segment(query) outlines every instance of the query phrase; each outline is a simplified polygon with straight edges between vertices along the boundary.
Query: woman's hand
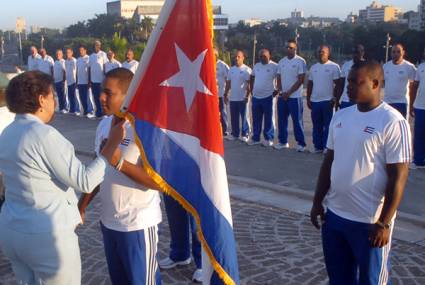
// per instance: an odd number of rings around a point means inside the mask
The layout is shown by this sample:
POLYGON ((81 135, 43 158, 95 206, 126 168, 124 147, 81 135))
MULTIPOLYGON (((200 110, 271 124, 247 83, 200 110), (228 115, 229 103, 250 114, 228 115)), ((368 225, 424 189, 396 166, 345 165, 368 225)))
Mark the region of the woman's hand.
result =
POLYGON ((120 145, 126 134, 124 125, 126 122, 125 120, 115 117, 112 121, 108 139, 104 147, 100 153, 108 160, 111 165, 115 167, 119 161, 121 156, 121 152, 118 147, 120 145))

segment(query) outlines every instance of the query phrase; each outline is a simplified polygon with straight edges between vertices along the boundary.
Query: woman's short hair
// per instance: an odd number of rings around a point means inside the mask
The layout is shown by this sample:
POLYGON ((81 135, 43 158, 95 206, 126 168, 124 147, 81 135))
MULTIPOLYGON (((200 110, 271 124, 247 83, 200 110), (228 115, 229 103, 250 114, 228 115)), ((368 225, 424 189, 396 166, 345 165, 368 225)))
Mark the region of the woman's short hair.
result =
POLYGON ((10 81, 6 91, 6 102, 8 107, 11 112, 18 114, 35 113, 40 108, 39 97, 40 95, 47 96, 52 91, 53 85, 53 78, 45 73, 38 71, 30 71, 21 74, 15 77, 10 81))

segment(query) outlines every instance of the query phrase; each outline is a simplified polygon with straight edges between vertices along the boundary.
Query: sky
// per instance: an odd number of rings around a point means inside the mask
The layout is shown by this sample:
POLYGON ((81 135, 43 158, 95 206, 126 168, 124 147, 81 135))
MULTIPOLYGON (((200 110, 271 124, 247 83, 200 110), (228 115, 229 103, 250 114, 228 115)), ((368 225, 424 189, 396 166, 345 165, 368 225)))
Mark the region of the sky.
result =
MULTIPOLYGON (((74 23, 91 18, 96 14, 106 13, 106 4, 107 0, 76 0, 68 1, 46 0, 0 0, 0 29, 14 29, 15 23, 17 17, 23 17, 26 21, 28 29, 31 25, 36 25, 41 27, 62 28, 74 23)), ((315 16, 338 17, 344 19, 351 12, 359 13, 357 11, 371 4, 372 0, 358 0, 354 1, 342 0, 213 0, 214 4, 222 5, 223 13, 229 14, 231 24, 242 19, 258 18, 266 20, 281 18, 287 18, 294 9, 303 10, 306 16, 314 15, 315 16)), ((416 10, 420 0, 381 0, 380 3, 385 4, 389 4, 400 7, 405 11, 412 10, 416 10)))

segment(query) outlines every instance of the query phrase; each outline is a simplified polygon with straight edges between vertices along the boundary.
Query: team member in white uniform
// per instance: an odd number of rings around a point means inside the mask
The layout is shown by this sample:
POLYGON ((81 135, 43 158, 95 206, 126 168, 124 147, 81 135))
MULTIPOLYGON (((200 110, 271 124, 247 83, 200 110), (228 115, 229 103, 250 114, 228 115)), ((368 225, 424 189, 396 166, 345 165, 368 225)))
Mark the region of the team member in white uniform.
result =
POLYGON ((332 120, 329 132, 328 151, 321 168, 311 213, 311 221, 315 227, 320 228, 319 215, 322 221, 322 237, 325 262, 331 284, 388 284, 389 276, 389 261, 392 231, 397 210, 401 201, 408 174, 408 165, 411 159, 410 131, 408 123, 398 111, 381 101, 380 94, 384 71, 378 62, 362 62, 353 67, 350 73, 348 90, 350 99, 358 104, 337 112, 332 120), (326 215, 323 203, 326 199, 326 215))
POLYGON ((318 48, 318 54, 320 61, 312 66, 309 73, 309 80, 307 90, 307 105, 311 110, 311 114, 313 126, 313 139, 314 149, 313 153, 319 153, 323 152, 326 146, 326 142, 328 137, 328 133, 329 125, 333 115, 333 110, 338 92, 340 77, 340 67, 329 59, 330 53, 330 47, 323 45, 318 48))
POLYGON ((105 74, 114 69, 121 67, 121 63, 117 60, 115 59, 115 55, 114 51, 110 50, 107 52, 107 56, 108 60, 105 64, 105 74))
POLYGON ((409 91, 416 75, 416 69, 413 64, 404 59, 405 50, 402 44, 395 44, 392 48, 392 60, 383 65, 384 71, 385 88, 384 93, 384 101, 396 109, 406 118, 409 104, 409 91))
POLYGON ((40 48, 40 53, 41 57, 38 60, 38 70, 51 76, 53 76, 53 69, 54 61, 52 57, 48 55, 47 54, 46 49, 42 48, 41 50, 40 48))
POLYGON ((260 62, 253 67, 250 83, 250 88, 252 91, 252 107, 253 133, 252 140, 247 143, 250 145, 260 144, 260 137, 263 125, 263 119, 264 121, 264 126, 263 135, 264 139, 263 144, 265 146, 272 146, 274 138, 274 128, 272 119, 273 115, 273 98, 277 93, 276 80, 278 67, 276 63, 270 60, 271 55, 269 50, 263 48, 259 53, 260 62))
POLYGON ((249 126, 246 113, 250 90, 250 76, 252 72, 250 68, 244 64, 245 57, 243 51, 238 50, 235 55, 235 65, 231 67, 228 73, 224 95, 224 100, 227 105, 230 97, 230 106, 231 120, 232 134, 227 138, 231 140, 239 139, 244 142, 248 142, 249 138, 249 126), (242 131, 240 128, 240 122, 242 125, 242 131), (231 89, 231 94, 229 97, 229 92, 231 89))
POLYGON ((65 63, 66 69, 66 77, 68 92, 68 96, 70 104, 70 113, 77 115, 80 115, 80 106, 78 97, 76 93, 77 83, 76 84, 77 65, 77 61, 73 56, 73 49, 71 48, 67 48, 66 51, 67 58, 65 63))
POLYGON ((303 87, 306 71, 307 71, 306 62, 303 58, 297 55, 297 42, 294 40, 288 40, 286 46, 287 57, 280 60, 278 66, 278 76, 277 85, 280 92, 277 105, 278 107, 278 114, 279 142, 274 147, 278 149, 288 148, 288 119, 291 115, 293 124, 295 138, 297 142, 296 150, 299 152, 304 152, 306 147, 303 122, 303 87))
POLYGON ((53 69, 53 74, 56 94, 58 98, 59 107, 59 111, 63 113, 67 113, 68 111, 68 99, 65 90, 66 73, 65 70, 65 61, 63 58, 63 52, 60 48, 56 52, 56 57, 57 59, 54 64, 53 69))
POLYGON ((83 115, 84 115, 91 119, 95 117, 93 113, 93 107, 92 102, 89 95, 89 81, 90 83, 89 74, 89 57, 87 54, 87 50, 85 46, 80 46, 79 49, 80 56, 77 60, 76 64, 77 70, 76 74, 78 91, 82 107, 83 107, 83 115))
MULTIPOLYGON (((412 90, 411 95, 411 103, 410 112, 411 116, 415 118, 414 127, 414 142, 413 140, 414 148, 414 157, 413 162, 410 167, 411 169, 415 169, 419 168, 424 169, 425 167, 425 61, 417 67, 416 76, 412 90)), ((423 59, 425 60, 425 50, 424 48, 423 59)))
POLYGON ((345 62, 342 67, 341 72, 341 86, 340 91, 343 91, 339 95, 336 101, 337 106, 335 106, 341 109, 354 105, 354 102, 350 102, 348 96, 347 90, 348 84, 348 76, 352 66, 360 61, 364 61, 365 60, 364 55, 365 54, 364 47, 363 45, 357 45, 353 50, 352 56, 352 60, 345 62))
POLYGON ((94 53, 91 54, 89 58, 89 77, 94 101, 96 108, 96 117, 100 118, 102 115, 102 113, 100 101, 101 85, 103 81, 104 77, 104 71, 105 65, 108 60, 105 52, 101 50, 101 41, 95 41, 94 48, 94 53))
POLYGON ((41 57, 38 53, 37 49, 35 46, 31 46, 30 49, 30 54, 27 61, 28 71, 37 70, 38 70, 38 61, 41 57))
MULTIPOLYGON (((103 235, 104 245, 111 280, 113 285, 130 284, 161 284, 157 261, 158 225, 162 220, 159 191, 153 190, 159 188, 143 169, 141 165, 141 156, 131 124, 127 121, 124 125, 125 129, 125 137, 119 147, 122 156, 116 167, 107 167, 104 181, 100 184, 101 218, 101 227, 103 235)), ((109 116, 101 121, 96 132, 95 151, 99 154, 105 141, 108 137, 110 128, 114 121, 114 114, 118 113, 124 100, 133 75, 130 71, 123 68, 119 68, 111 71, 106 75, 101 96, 101 102, 104 114, 109 116)), ((84 196, 80 199, 79 208, 83 218, 88 204, 96 193, 84 196)))
POLYGON ((225 105, 223 97, 225 90, 226 82, 229 70, 230 69, 228 65, 223 61, 219 59, 218 49, 214 49, 217 60, 216 65, 216 71, 218 90, 219 103, 220 117, 222 132, 224 137, 228 136, 228 121, 226 103, 225 105))
POLYGON ((126 60, 122 65, 122 67, 127 69, 133 72, 134 75, 138 67, 139 63, 138 61, 134 60, 134 52, 132 49, 128 49, 126 53, 126 60))

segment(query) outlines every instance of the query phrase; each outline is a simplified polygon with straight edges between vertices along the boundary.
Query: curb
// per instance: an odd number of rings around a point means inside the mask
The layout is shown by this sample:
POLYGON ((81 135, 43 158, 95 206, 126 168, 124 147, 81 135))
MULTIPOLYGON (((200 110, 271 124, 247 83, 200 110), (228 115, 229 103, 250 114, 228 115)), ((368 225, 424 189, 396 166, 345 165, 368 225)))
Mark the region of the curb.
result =
MULTIPOLYGON (((290 187, 283 186, 267 182, 239 176, 228 175, 228 179, 229 183, 236 184, 244 186, 244 185, 254 187, 267 189, 279 194, 285 194, 295 196, 299 198, 307 200, 312 201, 314 194, 313 192, 299 189, 290 187)), ((425 217, 420 216, 398 211, 397 213, 397 217, 404 222, 410 223, 417 226, 425 228, 425 217)))

